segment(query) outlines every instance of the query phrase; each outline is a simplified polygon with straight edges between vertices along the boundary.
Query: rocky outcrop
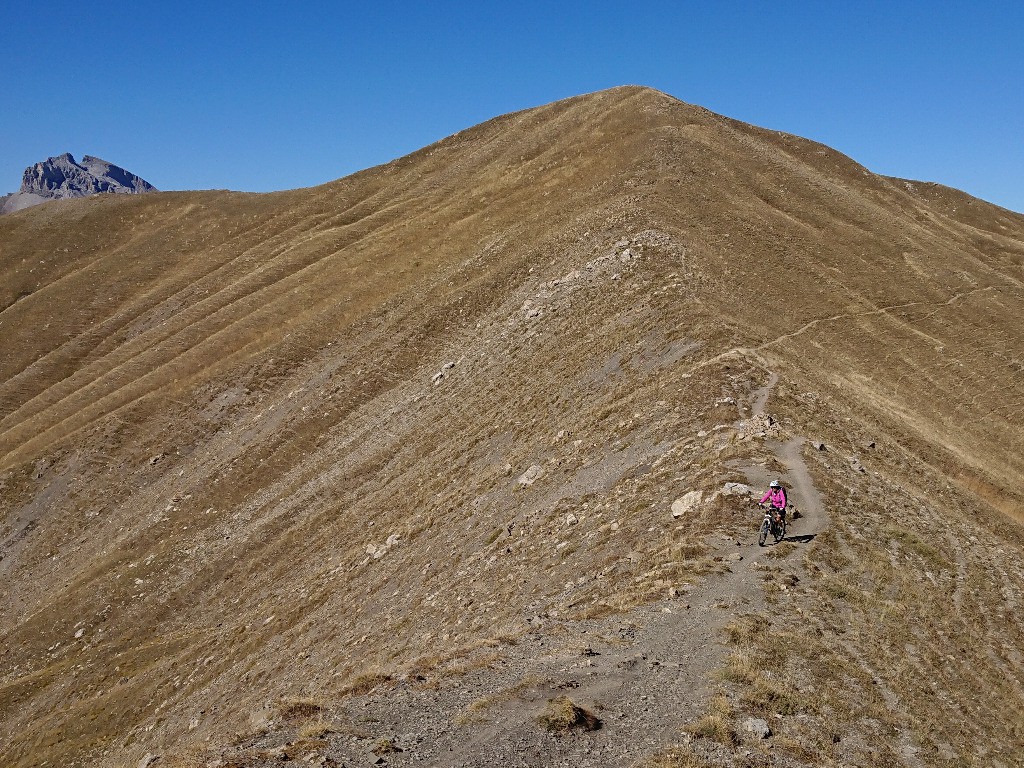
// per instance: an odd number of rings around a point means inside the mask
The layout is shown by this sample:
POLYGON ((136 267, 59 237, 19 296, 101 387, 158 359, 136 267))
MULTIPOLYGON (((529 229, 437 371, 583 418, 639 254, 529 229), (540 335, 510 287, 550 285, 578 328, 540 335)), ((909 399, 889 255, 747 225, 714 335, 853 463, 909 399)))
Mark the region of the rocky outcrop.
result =
POLYGON ((19 191, 0 199, 0 213, 9 213, 52 200, 82 197, 101 193, 132 194, 156 191, 155 187, 140 177, 106 161, 89 155, 83 156, 79 164, 69 152, 28 167, 24 172, 22 184, 19 191))

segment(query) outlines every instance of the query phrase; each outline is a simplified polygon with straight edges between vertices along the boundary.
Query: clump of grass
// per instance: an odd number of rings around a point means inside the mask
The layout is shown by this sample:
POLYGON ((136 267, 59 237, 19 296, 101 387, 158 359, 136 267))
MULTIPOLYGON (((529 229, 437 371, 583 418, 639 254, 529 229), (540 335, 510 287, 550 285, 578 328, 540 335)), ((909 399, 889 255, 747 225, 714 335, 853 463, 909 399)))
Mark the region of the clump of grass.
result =
POLYGON ((308 718, 320 714, 323 710, 323 706, 317 701, 310 699, 282 699, 277 705, 277 711, 279 716, 284 720, 294 720, 302 718, 308 718))
POLYGON ((774 559, 781 559, 786 557, 796 549, 796 545, 792 542, 788 541, 782 541, 766 551, 766 557, 774 559))
POLYGON ((770 625, 770 621, 766 616, 758 614, 747 614, 730 621, 724 628, 729 643, 735 645, 748 645, 764 635, 770 625))
POLYGON ((836 576, 827 576, 821 580, 820 585, 821 590, 830 597, 837 599, 847 599, 853 594, 852 589, 844 580, 836 576))
POLYGON ((497 653, 488 653, 455 662, 451 662, 445 670, 449 675, 460 676, 478 669, 491 668, 501 658, 501 654, 497 653))
POLYGON ((353 695, 362 695, 368 693, 378 686, 393 680, 392 676, 388 674, 377 672, 371 672, 358 675, 353 682, 343 688, 340 693, 342 696, 353 695))
POLYGON ((584 608, 580 612, 580 618, 587 620, 599 619, 608 617, 622 610, 604 601, 600 601, 584 608))
POLYGON ((694 737, 713 741, 726 746, 734 746, 739 743, 739 737, 733 726, 734 710, 727 697, 720 694, 711 699, 708 713, 693 721, 685 727, 685 731, 694 737))
POLYGON ((600 728, 602 724, 600 719, 595 715, 572 701, 568 696, 562 695, 548 701, 547 705, 542 713, 538 716, 537 721, 544 728, 554 733, 565 733, 572 730, 594 731, 600 728))
POLYGON ((354 729, 324 718, 322 711, 315 719, 311 719, 299 728, 297 732, 297 737, 302 740, 309 739, 320 739, 325 736, 331 734, 347 733, 351 735, 356 735, 354 729))
POLYGON ((673 559, 688 560, 698 559, 703 557, 711 550, 708 546, 698 543, 684 543, 673 547, 670 552, 673 559))
POLYGON ((811 709, 808 701, 790 686, 777 678, 761 674, 756 677, 751 687, 744 695, 743 699, 745 703, 761 711, 775 713, 782 715, 794 715, 811 709))
POLYGON ((757 678, 759 671, 757 664, 749 655, 743 652, 734 652, 729 655, 726 661, 726 666, 719 673, 721 679, 729 682, 750 685, 757 678))

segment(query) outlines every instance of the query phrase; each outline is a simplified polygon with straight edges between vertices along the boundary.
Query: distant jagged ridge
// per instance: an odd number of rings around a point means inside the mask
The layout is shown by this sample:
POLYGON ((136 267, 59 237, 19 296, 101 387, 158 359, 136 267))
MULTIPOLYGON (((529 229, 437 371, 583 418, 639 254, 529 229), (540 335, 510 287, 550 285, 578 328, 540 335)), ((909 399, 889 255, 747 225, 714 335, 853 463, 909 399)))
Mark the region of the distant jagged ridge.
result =
POLYGON ((82 197, 101 193, 134 194, 157 191, 155 187, 140 177, 118 166, 91 155, 84 155, 80 163, 76 162, 72 154, 65 153, 28 167, 24 172, 20 191, 4 197, 0 213, 9 213, 52 200, 82 197))

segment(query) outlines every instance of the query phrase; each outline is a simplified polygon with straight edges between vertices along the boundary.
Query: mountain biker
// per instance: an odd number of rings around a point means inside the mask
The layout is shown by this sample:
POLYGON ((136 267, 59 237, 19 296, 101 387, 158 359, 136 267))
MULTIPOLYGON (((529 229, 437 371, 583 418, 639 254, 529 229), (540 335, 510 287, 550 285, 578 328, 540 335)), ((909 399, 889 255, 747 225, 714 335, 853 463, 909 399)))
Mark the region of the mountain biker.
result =
POLYGON ((774 510, 776 522, 780 520, 785 520, 786 513, 787 495, 785 489, 779 480, 773 480, 770 484, 768 489, 759 502, 759 506, 763 506, 766 501, 770 503, 770 507, 774 510))

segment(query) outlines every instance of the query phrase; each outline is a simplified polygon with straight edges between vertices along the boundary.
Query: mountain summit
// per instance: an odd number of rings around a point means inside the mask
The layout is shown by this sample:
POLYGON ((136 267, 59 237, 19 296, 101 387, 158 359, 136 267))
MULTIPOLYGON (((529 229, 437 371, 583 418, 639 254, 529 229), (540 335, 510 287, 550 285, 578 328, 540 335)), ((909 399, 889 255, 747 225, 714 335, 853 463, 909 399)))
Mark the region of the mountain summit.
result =
POLYGON ((28 167, 24 172, 20 190, 1 199, 0 213, 9 213, 52 200, 83 197, 100 193, 133 194, 157 191, 155 187, 140 177, 116 165, 90 155, 84 155, 80 163, 76 162, 71 153, 65 153, 28 167))
POLYGON ((495 118, 409 155, 319 187, 263 195, 219 191, 97 196, 0 218, 0 766, 267 768, 272 765, 505 766, 796 768, 823 766, 1015 766, 1024 750, 1024 217, 939 185, 878 176, 843 154, 812 141, 734 121, 651 90, 627 86, 495 118), (786 540, 758 547, 759 498, 773 478, 785 484, 793 508, 786 540))

